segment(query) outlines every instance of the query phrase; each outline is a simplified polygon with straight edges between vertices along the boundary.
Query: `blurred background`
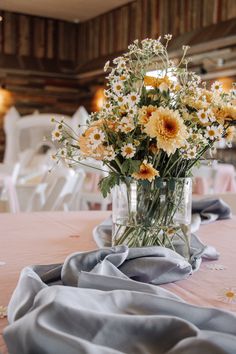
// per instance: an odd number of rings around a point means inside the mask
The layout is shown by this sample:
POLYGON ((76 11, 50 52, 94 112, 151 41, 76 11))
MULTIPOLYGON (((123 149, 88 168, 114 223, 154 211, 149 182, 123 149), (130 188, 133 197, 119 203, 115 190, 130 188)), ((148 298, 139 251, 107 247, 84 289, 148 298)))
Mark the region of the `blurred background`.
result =
MULTIPOLYGON (((97 188, 97 183, 104 173, 80 167, 72 170, 64 166, 53 168, 49 174, 52 164, 50 157, 54 147, 48 138, 53 127, 50 121, 52 117, 59 119, 63 117, 73 127, 85 123, 89 113, 100 109, 104 100, 105 75, 103 71, 104 63, 120 55, 134 39, 155 38, 168 33, 173 34, 173 39, 170 43, 169 50, 171 58, 178 59, 182 52, 182 45, 192 46, 188 53, 191 58, 190 68, 201 76, 209 86, 216 80, 222 82, 224 90, 228 90, 236 79, 236 0, 137 0, 133 1, 121 0, 69 0, 65 3, 61 0, 1 0, 0 7, 0 192, 0 212, 7 212, 54 210, 104 209, 110 208, 110 199, 103 199, 97 188)), ((213 157, 215 161, 211 164, 205 164, 195 172, 194 193, 198 195, 215 194, 232 194, 236 192, 235 176, 236 156, 236 141, 230 149, 223 142, 218 147, 213 157)))

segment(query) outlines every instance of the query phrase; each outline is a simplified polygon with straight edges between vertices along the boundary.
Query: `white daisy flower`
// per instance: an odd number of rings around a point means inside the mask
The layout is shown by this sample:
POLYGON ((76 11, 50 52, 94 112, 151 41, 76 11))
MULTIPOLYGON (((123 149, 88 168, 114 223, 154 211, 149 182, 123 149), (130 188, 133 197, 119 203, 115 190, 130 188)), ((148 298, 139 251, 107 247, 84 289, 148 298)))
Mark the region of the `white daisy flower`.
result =
POLYGON ((104 140, 105 139, 105 135, 103 131, 99 129, 95 129, 89 136, 89 140, 91 144, 92 144, 94 148, 101 144, 104 140))
POLYGON ((104 66, 104 72, 108 72, 107 71, 110 65, 110 61, 107 61, 104 66))
POLYGON ((211 122, 215 122, 216 120, 215 116, 212 110, 210 109, 207 110, 208 117, 211 122))
POLYGON ((128 80, 130 76, 127 74, 123 74, 119 76, 119 81, 124 82, 128 80))
POLYGON ((121 106, 125 104, 126 103, 125 100, 124 96, 116 96, 115 99, 118 105, 121 106))
POLYGON ((122 93, 124 87, 123 82, 119 81, 115 81, 117 82, 114 82, 112 88, 115 93, 119 95, 122 93))
POLYGON ((113 61, 113 63, 117 65, 118 64, 124 61, 123 57, 119 56, 120 57, 116 57, 113 61))
POLYGON ((187 159, 193 159, 195 158, 197 154, 197 150, 196 146, 194 147, 193 147, 187 151, 186 156, 187 154, 187 159))
POLYGON ((131 158, 135 155, 136 149, 131 143, 129 143, 125 145, 121 148, 121 153, 123 157, 127 158, 131 158))
POLYGON ((138 110, 137 106, 132 106, 134 107, 130 107, 128 110, 128 114, 132 117, 136 114, 137 114, 137 110, 138 110))
POLYGON ((134 129, 135 127, 133 121, 134 120, 130 117, 123 117, 120 122, 119 126, 118 126, 121 131, 127 133, 128 133, 134 129))
POLYGON ((214 93, 215 92, 219 93, 222 92, 222 83, 218 81, 216 81, 211 85, 211 89, 214 93))
POLYGON ((135 92, 131 92, 128 96, 127 94, 126 100, 128 104, 132 106, 136 105, 139 101, 140 100, 140 96, 136 93, 135 92))
POLYGON ((52 131, 52 140, 54 141, 58 141, 62 138, 62 134, 60 130, 56 129, 52 131))
POLYGON ((205 135, 208 139, 213 140, 217 139, 219 136, 219 132, 217 127, 215 126, 209 126, 208 125, 207 130, 205 135))
POLYGON ((114 159, 116 155, 116 154, 113 147, 112 146, 108 146, 107 145, 106 150, 105 160, 110 161, 114 160, 114 159))
POLYGON ((106 101, 103 108, 104 108, 108 111, 110 112, 113 108, 113 105, 108 101, 106 101))
POLYGON ((0 319, 2 319, 6 317, 7 317, 7 307, 1 305, 0 308, 0 319))
POLYGON ((197 114, 198 118, 200 121, 200 122, 204 124, 209 122, 208 113, 206 110, 202 109, 198 111, 197 114))
POLYGON ((67 154, 67 152, 66 148, 60 148, 62 149, 58 149, 58 155, 63 158, 65 158, 67 154))
POLYGON ((154 53, 156 53, 161 52, 159 51, 163 49, 163 46, 161 42, 160 41, 156 41, 153 46, 154 53))
POLYGON ((132 125, 125 125, 122 129, 122 130, 124 133, 128 133, 132 131, 134 128, 134 126, 132 125))
POLYGON ((104 90, 104 95, 107 99, 108 98, 111 96, 111 92, 108 90, 104 90))
POLYGON ((168 40, 169 42, 172 38, 172 34, 165 34, 164 37, 164 39, 168 40))
POLYGON ((228 287, 221 290, 218 295, 218 299, 226 303, 236 303, 236 288, 234 287, 228 287))

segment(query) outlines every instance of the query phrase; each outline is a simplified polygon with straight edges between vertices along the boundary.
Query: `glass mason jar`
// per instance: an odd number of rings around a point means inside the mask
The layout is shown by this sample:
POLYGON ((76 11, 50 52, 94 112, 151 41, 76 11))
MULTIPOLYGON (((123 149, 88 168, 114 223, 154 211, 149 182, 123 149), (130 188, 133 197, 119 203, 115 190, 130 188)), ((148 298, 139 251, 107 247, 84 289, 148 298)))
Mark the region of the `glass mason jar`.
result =
POLYGON ((162 246, 170 248, 182 255, 188 260, 190 256, 190 249, 189 245, 190 237, 191 212, 192 202, 192 182, 191 178, 157 178, 154 182, 140 181, 128 178, 119 185, 114 187, 112 194, 112 219, 113 223, 112 236, 112 245, 117 245, 124 244, 130 247, 157 246, 162 246))

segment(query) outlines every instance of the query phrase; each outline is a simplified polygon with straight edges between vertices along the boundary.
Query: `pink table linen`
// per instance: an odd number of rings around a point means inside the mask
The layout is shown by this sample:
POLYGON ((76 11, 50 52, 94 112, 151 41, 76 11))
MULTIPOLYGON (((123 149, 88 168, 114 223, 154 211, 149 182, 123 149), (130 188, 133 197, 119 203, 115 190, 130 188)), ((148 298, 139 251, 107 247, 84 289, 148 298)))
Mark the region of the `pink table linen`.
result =
MULTIPOLYGON (((235 193, 236 191, 235 170, 233 165, 229 164, 219 164, 215 167, 216 171, 216 174, 214 179, 213 188, 213 193, 218 194, 227 192, 231 192, 235 193)), ((211 184, 212 181, 209 181, 209 179, 205 177, 197 176, 194 179, 193 190, 194 194, 201 194, 199 195, 209 194, 209 188, 211 184)))
MULTIPOLYGON (((92 229, 109 216, 111 212, 103 211, 82 211, 69 213, 59 212, 51 212, 24 214, 0 214, 0 239, 1 243, 0 264, 0 279, 1 283, 0 300, 0 306, 6 306, 15 287, 21 270, 25 266, 33 264, 46 264, 63 262, 67 256, 73 252, 91 250, 97 248, 92 236, 92 229)), ((236 277, 235 273, 236 265, 235 249, 236 245, 236 216, 229 220, 225 220, 202 226, 198 233, 204 243, 215 246, 221 254, 219 261, 203 261, 200 270, 185 280, 163 286, 167 289, 182 297, 186 301, 197 305, 220 308, 236 312, 236 296, 229 299, 224 294, 228 289, 236 293, 236 277)), ((8 324, 6 318, 0 320, 0 331, 8 324)), ((0 352, 7 353, 3 340, 0 340, 0 352)))

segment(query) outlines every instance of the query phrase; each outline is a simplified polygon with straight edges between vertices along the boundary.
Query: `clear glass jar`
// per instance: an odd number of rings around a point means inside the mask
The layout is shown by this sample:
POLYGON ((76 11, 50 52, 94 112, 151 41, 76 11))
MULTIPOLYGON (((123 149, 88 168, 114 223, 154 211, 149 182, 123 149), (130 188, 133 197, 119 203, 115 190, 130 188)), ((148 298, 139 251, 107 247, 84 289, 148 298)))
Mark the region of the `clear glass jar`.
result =
POLYGON ((170 248, 181 254, 187 259, 190 257, 189 250, 192 198, 192 182, 191 178, 157 178, 154 182, 142 181, 138 181, 127 177, 124 183, 114 187, 112 195, 112 219, 113 223, 112 238, 113 245, 117 245, 124 244, 130 247, 157 246, 162 246, 170 248))

